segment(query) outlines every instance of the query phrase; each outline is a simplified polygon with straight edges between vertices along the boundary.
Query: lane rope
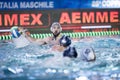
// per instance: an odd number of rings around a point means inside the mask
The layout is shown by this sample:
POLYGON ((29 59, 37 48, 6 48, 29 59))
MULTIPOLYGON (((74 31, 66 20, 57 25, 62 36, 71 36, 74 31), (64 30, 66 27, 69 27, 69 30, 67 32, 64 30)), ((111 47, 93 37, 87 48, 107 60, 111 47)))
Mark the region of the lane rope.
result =
MULTIPOLYGON (((87 37, 94 36, 102 36, 115 35, 120 35, 120 31, 102 31, 100 32, 73 32, 69 33, 71 32, 66 33, 62 33, 63 35, 67 35, 73 38, 87 37)), ((32 37, 36 39, 43 38, 47 37, 52 36, 52 33, 44 33, 42 34, 31 34, 31 38, 32 37)), ((1 35, 0 38, 0 40, 8 40, 12 39, 11 35, 1 35)))

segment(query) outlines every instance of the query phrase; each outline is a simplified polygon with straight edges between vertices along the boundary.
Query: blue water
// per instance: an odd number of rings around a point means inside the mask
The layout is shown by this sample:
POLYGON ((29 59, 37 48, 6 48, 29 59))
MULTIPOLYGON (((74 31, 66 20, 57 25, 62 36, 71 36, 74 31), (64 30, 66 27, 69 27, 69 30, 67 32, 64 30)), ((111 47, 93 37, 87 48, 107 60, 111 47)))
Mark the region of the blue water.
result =
POLYGON ((66 58, 62 57, 62 52, 52 51, 51 51, 49 46, 48 45, 44 45, 40 46, 35 44, 30 44, 30 45, 23 48, 18 49, 14 47, 13 43, 6 43, 0 42, 0 80, 77 80, 83 76, 87 78, 89 79, 87 80, 120 80, 120 37, 115 37, 100 37, 94 38, 96 37, 82 39, 78 41, 73 42, 72 45, 75 46, 79 54, 84 48, 89 46, 93 48, 95 52, 96 56, 96 61, 92 62, 88 62, 82 61, 79 57, 75 59, 66 58))

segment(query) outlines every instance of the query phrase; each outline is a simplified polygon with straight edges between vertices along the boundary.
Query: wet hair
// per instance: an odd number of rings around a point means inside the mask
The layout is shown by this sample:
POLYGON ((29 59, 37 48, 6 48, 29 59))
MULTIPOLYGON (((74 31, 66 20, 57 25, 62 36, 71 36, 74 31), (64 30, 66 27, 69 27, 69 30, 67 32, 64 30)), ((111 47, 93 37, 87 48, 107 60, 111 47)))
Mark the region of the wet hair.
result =
POLYGON ((69 36, 67 36, 63 35, 60 39, 59 41, 60 45, 64 46, 65 47, 66 47, 70 46, 71 42, 71 40, 69 36))
POLYGON ((75 48, 76 47, 70 47, 64 51, 63 54, 64 57, 75 58, 78 56, 77 52, 75 48))
POLYGON ((60 24, 61 23, 55 22, 51 25, 50 30, 51 32, 53 28, 55 25, 56 25, 60 27, 60 33, 62 30, 62 28, 60 24))

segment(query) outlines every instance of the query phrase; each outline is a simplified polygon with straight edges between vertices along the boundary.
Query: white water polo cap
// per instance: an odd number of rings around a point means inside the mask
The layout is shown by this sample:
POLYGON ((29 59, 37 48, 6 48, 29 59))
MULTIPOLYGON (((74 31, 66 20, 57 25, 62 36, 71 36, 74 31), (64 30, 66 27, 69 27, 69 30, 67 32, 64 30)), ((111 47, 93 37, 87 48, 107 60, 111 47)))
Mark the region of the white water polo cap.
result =
POLYGON ((91 47, 87 47, 86 49, 85 47, 81 53, 81 56, 82 60, 89 61, 87 62, 91 61, 95 61, 96 60, 96 56, 93 48, 91 47))
POLYGON ((20 37, 21 34, 20 33, 18 29, 18 26, 14 26, 10 29, 12 36, 12 38, 16 38, 20 37))
POLYGON ((60 45, 65 46, 63 47, 67 47, 71 44, 71 40, 69 36, 67 36, 63 35, 60 39, 59 41, 60 45))
POLYGON ((56 24, 60 29, 60 33, 62 30, 62 28, 60 24, 61 23, 55 22, 51 25, 50 30, 52 32, 53 32, 53 28, 55 27, 56 24))

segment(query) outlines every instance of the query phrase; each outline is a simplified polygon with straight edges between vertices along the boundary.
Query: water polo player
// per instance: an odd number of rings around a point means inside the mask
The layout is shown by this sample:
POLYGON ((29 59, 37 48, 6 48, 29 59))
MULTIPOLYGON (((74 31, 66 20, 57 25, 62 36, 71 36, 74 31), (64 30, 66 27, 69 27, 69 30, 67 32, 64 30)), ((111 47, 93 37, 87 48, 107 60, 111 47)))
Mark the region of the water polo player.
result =
POLYGON ((54 45, 59 44, 59 40, 61 37, 61 33, 62 29, 61 25, 57 22, 55 22, 51 25, 50 30, 52 32, 53 36, 44 38, 45 39, 38 39, 37 38, 36 43, 41 44, 50 44, 54 45))
POLYGON ((76 50, 75 47, 70 46, 71 44, 71 40, 69 36, 67 36, 63 35, 60 39, 59 42, 61 47, 65 47, 63 49, 63 56, 65 57, 76 58, 78 55, 76 50))
POLYGON ((93 48, 91 47, 87 47, 83 49, 82 50, 82 51, 80 55, 80 56, 82 60, 90 62, 88 61, 95 61, 96 60, 96 56, 93 48))
POLYGON ((59 40, 61 37, 61 33, 62 29, 61 25, 57 22, 55 22, 51 25, 50 30, 53 34, 53 36, 44 38, 45 39, 35 39, 31 37, 29 36, 31 35, 26 34, 26 29, 24 29, 21 27, 19 27, 15 26, 11 28, 11 32, 13 41, 19 49, 19 47, 24 47, 25 46, 24 43, 18 44, 18 42, 26 42, 26 45, 28 45, 28 43, 33 42, 31 43, 36 43, 40 45, 45 44, 50 44, 54 45, 59 44, 59 40))
MULTIPOLYGON (((80 59, 85 61, 89 61, 87 62, 91 61, 95 61, 96 60, 96 56, 92 47, 88 47, 81 50, 83 51, 78 54, 76 48, 69 45, 71 45, 71 40, 69 36, 65 36, 65 35, 61 37, 60 40, 60 46, 65 47, 61 49, 63 50, 63 55, 64 57, 77 58, 78 55, 80 55, 80 59)), ((61 47, 60 47, 60 48, 61 48, 61 47)))

